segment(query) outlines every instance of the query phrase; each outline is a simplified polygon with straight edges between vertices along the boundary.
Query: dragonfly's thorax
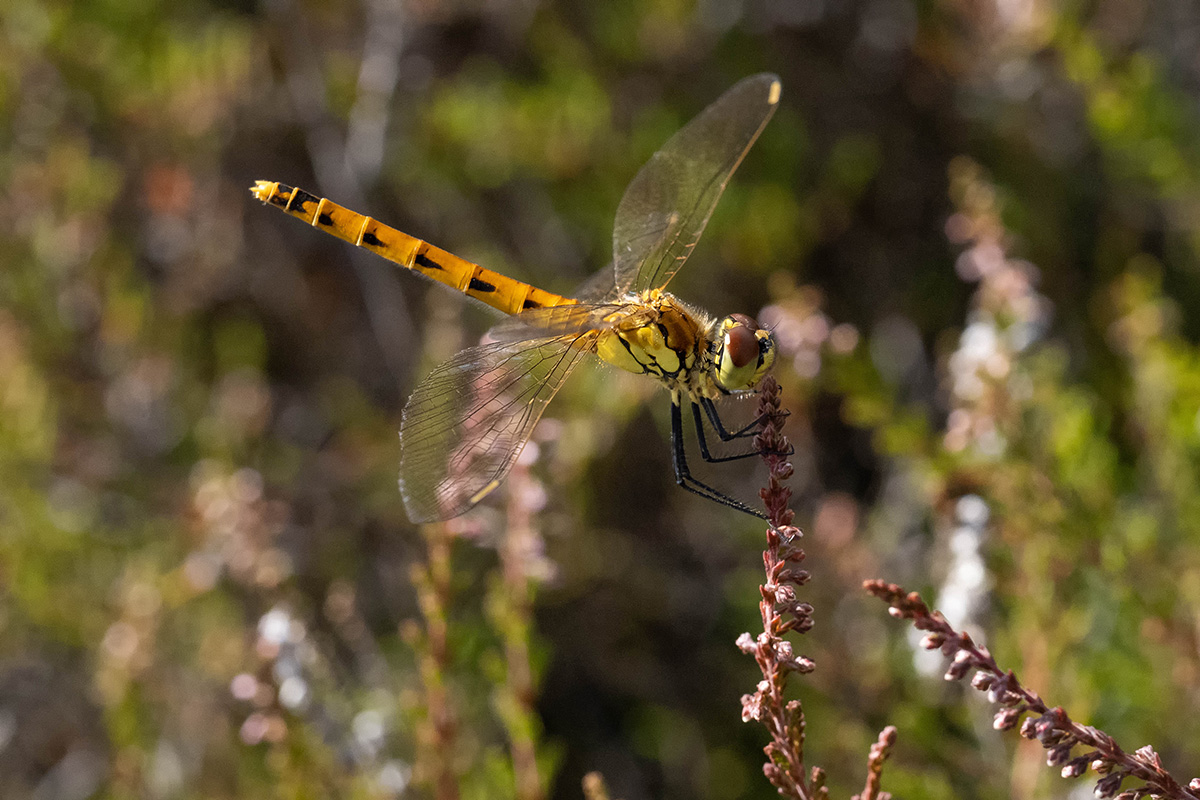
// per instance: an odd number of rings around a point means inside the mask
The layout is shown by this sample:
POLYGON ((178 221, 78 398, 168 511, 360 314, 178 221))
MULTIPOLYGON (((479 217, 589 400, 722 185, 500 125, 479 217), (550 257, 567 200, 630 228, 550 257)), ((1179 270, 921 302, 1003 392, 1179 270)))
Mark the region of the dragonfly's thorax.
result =
POLYGON ((619 308, 606 320, 607 326, 596 339, 596 354, 609 363, 626 371, 657 378, 673 392, 696 399, 718 397, 752 390, 774 362, 774 340, 767 331, 760 330, 754 320, 737 313, 717 321, 660 289, 622 296, 619 308))
POLYGON ((622 308, 614 314, 611 326, 601 335, 597 343, 597 355, 608 363, 634 373, 650 375, 660 380, 670 389, 703 396, 714 396, 719 393, 712 381, 711 349, 708 335, 714 324, 707 316, 683 303, 669 293, 653 290, 622 297, 622 308))
POLYGON ((736 314, 716 321, 665 292, 652 290, 622 297, 620 308, 606 321, 610 324, 597 338, 596 353, 604 361, 631 372, 655 377, 672 391, 695 399, 710 398, 751 390, 770 368, 774 358, 773 338, 748 317, 736 314))

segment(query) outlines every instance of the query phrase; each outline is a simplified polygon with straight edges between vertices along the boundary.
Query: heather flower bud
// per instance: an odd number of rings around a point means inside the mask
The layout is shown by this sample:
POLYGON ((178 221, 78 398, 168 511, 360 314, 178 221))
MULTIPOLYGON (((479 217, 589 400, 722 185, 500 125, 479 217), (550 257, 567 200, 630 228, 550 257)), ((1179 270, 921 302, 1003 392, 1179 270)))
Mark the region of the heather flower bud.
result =
POLYGON ((1116 772, 1104 777, 1097 782, 1094 791, 1095 796, 1099 798, 1111 798, 1118 790, 1125 777, 1125 773, 1121 772, 1116 772))
POLYGON ((1066 763, 1070 755, 1071 747, 1070 743, 1065 745, 1058 745, 1047 750, 1047 766, 1057 766, 1066 763))
POLYGON ((1036 729, 1036 718, 1032 717, 1027 717, 1021 724, 1019 733, 1024 738, 1033 740, 1037 736, 1036 729))
POLYGON ((1016 726, 1019 716, 1018 710, 1013 708, 1004 708, 995 715, 993 722, 993 728, 998 731, 1011 729, 1016 726))
POLYGON ((797 539, 803 536, 802 531, 797 527, 789 525, 778 526, 777 531, 784 542, 788 542, 794 539, 797 539))
POLYGON ((808 674, 814 671, 816 666, 814 661, 806 657, 801 656, 795 660, 794 664, 796 670, 802 674, 808 674))
POLYGON ((971 684, 974 689, 981 691, 987 690, 994 683, 994 677, 988 673, 982 672, 977 672, 971 680, 971 684))
MULTIPOLYGON (((752 719, 757 720, 761 720, 764 713, 764 697, 760 687, 760 690, 752 695, 743 695, 741 699, 742 709, 742 718, 743 722, 747 722, 752 719)), ((762 682, 760 686, 766 682, 762 682)))
POLYGON ((794 588, 790 585, 783 585, 776 588, 774 593, 775 597, 775 602, 779 604, 788 604, 794 602, 796 598, 794 588))
POLYGON ((942 633, 927 633, 921 640, 920 645, 923 649, 930 650, 939 648, 945 641, 945 637, 942 633))
POLYGON ((750 654, 754 652, 756 648, 756 644, 750 633, 744 632, 737 638, 736 643, 737 647, 744 653, 750 654))
POLYGON ((948 669, 944 677, 948 681, 961 679, 971 667, 971 654, 966 651, 959 651, 956 655, 951 665, 948 669))
POLYGON ((781 640, 775 644, 775 654, 782 660, 789 660, 794 657, 794 653, 792 645, 789 641, 781 640))
POLYGON ((1069 734, 1058 728, 1048 730, 1038 738, 1043 747, 1048 749, 1063 743, 1066 741, 1073 744, 1074 740, 1069 734))
POLYGON ((1087 765, 1086 758, 1077 758, 1072 760, 1062 768, 1061 772, 1062 778, 1076 778, 1083 774, 1087 769, 1087 765))
POLYGON ((1200 791, 1200 778, 1194 778, 1188 783, 1188 787, 1190 791, 1195 792, 1200 791))

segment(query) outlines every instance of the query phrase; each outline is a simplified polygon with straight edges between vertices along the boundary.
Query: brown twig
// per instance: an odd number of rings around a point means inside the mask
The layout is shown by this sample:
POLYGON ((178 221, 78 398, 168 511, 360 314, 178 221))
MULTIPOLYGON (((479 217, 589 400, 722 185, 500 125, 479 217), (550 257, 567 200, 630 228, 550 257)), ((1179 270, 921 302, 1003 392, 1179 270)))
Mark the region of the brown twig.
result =
POLYGON ((892 617, 911 620, 915 628, 927 632, 921 643, 925 649, 939 649, 952 660, 945 680, 958 680, 974 669, 971 685, 977 690, 987 692, 989 701, 1002 706, 993 719, 993 727, 1001 731, 1019 727, 1020 735, 1028 739, 1037 739, 1047 751, 1047 764, 1060 767, 1063 777, 1080 777, 1090 767, 1101 776, 1094 790, 1097 797, 1121 800, 1139 800, 1144 797, 1196 800, 1200 797, 1200 779, 1192 779, 1186 789, 1163 768, 1160 756, 1148 745, 1130 755, 1121 749, 1111 736, 1093 727, 1074 722, 1061 707, 1048 707, 1037 694, 1023 687, 1012 671, 1002 671, 986 647, 975 644, 968 634, 955 631, 939 612, 930 610, 919 594, 879 580, 864 582, 865 590, 889 604, 892 617), (1143 786, 1118 792, 1126 777, 1142 780, 1143 786), (1074 758, 1070 753, 1078 746, 1089 749, 1074 758))

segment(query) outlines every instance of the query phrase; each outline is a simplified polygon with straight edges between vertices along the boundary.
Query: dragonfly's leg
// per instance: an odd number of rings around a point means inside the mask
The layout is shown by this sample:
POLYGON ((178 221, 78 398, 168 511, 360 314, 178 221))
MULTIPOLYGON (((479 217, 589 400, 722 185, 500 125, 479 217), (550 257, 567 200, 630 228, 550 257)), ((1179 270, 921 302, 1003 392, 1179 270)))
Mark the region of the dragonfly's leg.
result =
POLYGON ((681 408, 680 403, 673 401, 671 414, 672 422, 672 450, 674 470, 677 484, 683 488, 717 503, 743 512, 766 520, 766 514, 749 506, 693 478, 687 464, 684 443, 681 408))
MULTIPOLYGON (((710 421, 723 441, 729 441, 740 438, 746 438, 757 434, 767 415, 761 415, 737 432, 730 433, 725 430, 713 401, 707 398, 701 398, 700 403, 704 407, 710 421)), ((794 446, 790 446, 786 451, 775 453, 756 449, 744 454, 718 458, 712 458, 709 453, 701 419, 697 407, 693 403, 693 412, 702 455, 706 461, 715 463, 723 461, 729 461, 756 455, 780 455, 786 457, 791 456, 794 452, 794 446)))
POLYGON ((745 438, 755 435, 765 420, 765 415, 760 415, 736 432, 730 432, 726 430, 712 399, 706 397, 700 399, 700 403, 703 407, 710 422, 722 441, 729 441, 736 438, 745 438))
MULTIPOLYGON (((733 432, 726 431, 715 404, 711 398, 701 398, 701 402, 712 425, 722 440, 727 441, 737 438, 748 438, 756 435, 767 418, 767 414, 761 414, 753 420, 738 430, 733 432)), ((790 412, 786 410, 775 412, 782 417, 790 416, 790 412)))
MULTIPOLYGON (((760 455, 759 450, 753 450, 728 456, 718 457, 713 457, 710 452, 707 443, 703 420, 700 413, 700 405, 692 401, 691 408, 700 451, 704 460, 710 463, 718 463, 743 459, 760 455)), ((733 437, 728 438, 722 437, 723 441, 731 441, 733 437)))

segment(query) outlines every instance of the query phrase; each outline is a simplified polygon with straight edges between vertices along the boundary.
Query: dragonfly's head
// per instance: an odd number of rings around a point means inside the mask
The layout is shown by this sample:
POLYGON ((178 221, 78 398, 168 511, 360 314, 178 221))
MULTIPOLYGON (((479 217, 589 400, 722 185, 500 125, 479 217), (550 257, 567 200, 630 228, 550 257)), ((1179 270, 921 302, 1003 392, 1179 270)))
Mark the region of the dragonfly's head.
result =
POLYGON ((770 332, 759 327, 756 321, 744 314, 731 314, 718 323, 715 337, 714 369, 717 383, 725 391, 734 392, 752 389, 771 368, 775 360, 776 348, 774 339, 770 332))

